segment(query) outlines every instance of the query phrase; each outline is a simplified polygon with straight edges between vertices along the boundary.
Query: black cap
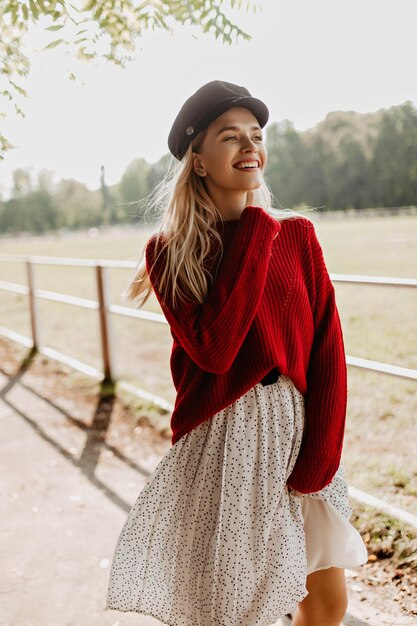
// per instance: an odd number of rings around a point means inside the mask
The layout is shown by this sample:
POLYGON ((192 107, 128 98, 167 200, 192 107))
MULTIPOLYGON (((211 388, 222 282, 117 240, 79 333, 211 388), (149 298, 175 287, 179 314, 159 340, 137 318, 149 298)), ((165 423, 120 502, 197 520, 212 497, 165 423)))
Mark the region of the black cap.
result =
POLYGON ((269 115, 268 109, 262 101, 252 96, 246 88, 227 82, 216 80, 204 85, 188 98, 180 110, 173 124, 168 137, 168 145, 171 152, 178 160, 182 159, 194 137, 218 117, 232 107, 243 107, 249 109, 257 119, 261 129, 267 123, 269 115))

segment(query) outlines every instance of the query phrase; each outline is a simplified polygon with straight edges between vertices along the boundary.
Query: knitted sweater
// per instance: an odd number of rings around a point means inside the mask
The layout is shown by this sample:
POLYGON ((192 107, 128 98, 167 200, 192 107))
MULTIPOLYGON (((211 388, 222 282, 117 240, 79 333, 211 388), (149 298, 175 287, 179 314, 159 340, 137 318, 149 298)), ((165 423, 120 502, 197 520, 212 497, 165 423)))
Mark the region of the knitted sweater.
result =
POLYGON ((163 252, 152 269, 155 258, 155 234, 147 243, 145 254, 148 275, 163 312, 170 326, 173 342, 170 363, 173 382, 177 392, 174 409, 171 418, 172 444, 201 423, 232 403, 256 384, 276 365, 281 374, 289 377, 304 397, 305 419, 303 442, 293 471, 288 480, 289 486, 303 493, 319 491, 330 483, 339 466, 343 442, 347 397, 347 374, 342 331, 333 289, 313 224, 305 218, 299 217, 278 221, 260 207, 250 206, 245 208, 239 219, 216 223, 222 239, 224 251, 213 283, 203 304, 190 300, 175 305, 163 300, 158 288, 158 276, 163 264, 163 252))

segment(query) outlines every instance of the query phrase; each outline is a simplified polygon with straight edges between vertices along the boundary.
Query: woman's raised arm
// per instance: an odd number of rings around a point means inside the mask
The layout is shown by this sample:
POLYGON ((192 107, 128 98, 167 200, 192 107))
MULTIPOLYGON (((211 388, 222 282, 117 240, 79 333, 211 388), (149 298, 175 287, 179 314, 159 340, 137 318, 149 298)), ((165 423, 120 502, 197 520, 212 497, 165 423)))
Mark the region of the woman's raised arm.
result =
POLYGON ((243 211, 237 225, 233 238, 222 262, 213 285, 204 303, 183 302, 174 310, 169 301, 163 299, 158 288, 158 269, 151 271, 154 258, 155 238, 151 238, 146 247, 146 265, 153 288, 166 318, 179 342, 195 363, 206 371, 219 374, 225 373, 231 366, 245 338, 254 318, 264 290, 273 240, 281 228, 280 223, 260 207, 248 206, 243 211))

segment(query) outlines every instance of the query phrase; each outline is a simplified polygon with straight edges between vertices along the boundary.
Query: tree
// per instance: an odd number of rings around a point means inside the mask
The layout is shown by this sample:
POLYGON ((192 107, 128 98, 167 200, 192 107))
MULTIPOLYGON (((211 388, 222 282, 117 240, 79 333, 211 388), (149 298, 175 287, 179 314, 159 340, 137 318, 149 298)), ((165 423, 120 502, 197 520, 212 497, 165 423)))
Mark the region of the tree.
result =
MULTIPOLYGON (((133 0, 40 0, 0 0, 0 74, 8 84, 0 92, 0 96, 12 103, 16 114, 24 116, 24 111, 16 104, 16 98, 27 95, 25 89, 15 81, 20 77, 26 78, 30 70, 30 62, 24 51, 25 36, 31 23, 35 23, 42 18, 52 22, 45 30, 62 32, 61 37, 50 42, 45 49, 49 49, 61 45, 71 48, 73 56, 86 61, 101 57, 122 67, 133 58, 124 53, 134 53, 136 40, 147 30, 163 29, 171 32, 178 25, 191 24, 222 39, 223 43, 231 44, 234 38, 250 39, 250 36, 230 21, 222 9, 223 0, 147 0, 140 2, 133 0), (107 40, 103 53, 99 51, 103 36, 107 40)), ((260 6, 250 0, 230 0, 230 6, 255 10, 260 6)), ((0 160, 4 158, 5 153, 14 147, 0 131, 0 160)), ((69 78, 75 79, 74 73, 70 73, 69 78)), ((0 116, 5 117, 5 112, 0 111, 0 116)))
POLYGON ((17 168, 12 172, 13 184, 12 196, 16 198, 23 197, 33 190, 31 173, 29 168, 17 168))
POLYGON ((82 183, 73 179, 63 179, 58 183, 56 195, 54 197, 54 202, 58 212, 59 218, 58 222, 60 227, 65 227, 70 229, 87 228, 91 226, 98 226, 103 223, 102 196, 100 190, 91 191, 82 183))
POLYGON ((149 193, 148 178, 151 167, 144 158, 137 158, 130 163, 123 174, 121 179, 117 186, 118 194, 118 203, 117 201, 118 211, 117 216, 119 222, 131 223, 134 221, 142 221, 143 216, 140 211, 139 201, 149 193))
POLYGON ((29 232, 40 234, 49 230, 56 230, 59 226, 59 216, 53 199, 47 191, 43 189, 31 190, 26 196, 12 198, 0 206, 0 233, 8 233, 29 232))
POLYGON ((327 202, 330 208, 344 209, 349 208, 359 209, 364 208, 366 202, 365 198, 368 182, 368 163, 362 149, 361 145, 356 141, 349 137, 343 137, 340 142, 338 151, 330 155, 325 164, 325 176, 326 188, 328 193, 327 202))
POLYGON ((372 186, 371 201, 373 206, 414 205, 417 201, 417 111, 412 102, 408 101, 401 106, 393 107, 384 113, 379 132, 375 143, 373 156, 370 166, 372 186))
POLYGON ((273 194, 281 206, 293 206, 301 203, 302 199, 300 195, 303 188, 302 174, 305 150, 302 140, 301 135, 296 131, 292 122, 288 120, 284 120, 279 123, 274 123, 270 125, 267 131, 266 144, 269 156, 267 164, 266 177, 273 194))

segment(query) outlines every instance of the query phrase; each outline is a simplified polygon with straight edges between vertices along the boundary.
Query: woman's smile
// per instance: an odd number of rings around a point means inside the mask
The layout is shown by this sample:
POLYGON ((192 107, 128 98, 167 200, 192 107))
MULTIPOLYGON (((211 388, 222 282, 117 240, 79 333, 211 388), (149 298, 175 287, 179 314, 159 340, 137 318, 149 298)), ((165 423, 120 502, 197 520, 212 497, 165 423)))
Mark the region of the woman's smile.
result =
POLYGON ((240 170, 240 171, 247 172, 253 171, 259 168, 260 166, 260 161, 257 159, 245 159, 239 161, 233 165, 233 167, 240 170))

